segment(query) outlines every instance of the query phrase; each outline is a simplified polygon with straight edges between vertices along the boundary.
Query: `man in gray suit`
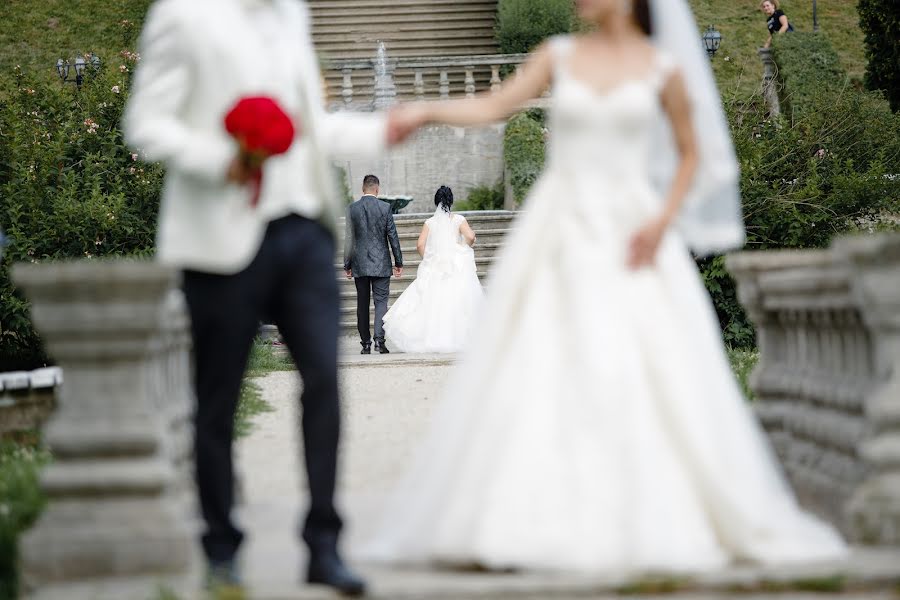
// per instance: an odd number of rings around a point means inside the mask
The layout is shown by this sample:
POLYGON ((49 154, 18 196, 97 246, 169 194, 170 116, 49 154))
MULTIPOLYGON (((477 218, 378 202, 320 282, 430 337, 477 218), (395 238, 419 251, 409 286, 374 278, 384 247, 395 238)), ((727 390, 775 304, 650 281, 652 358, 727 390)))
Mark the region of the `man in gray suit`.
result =
POLYGON ((374 295, 375 311, 375 350, 382 354, 390 353, 385 344, 383 318, 387 311, 392 269, 391 250, 394 258, 393 276, 398 277, 402 275, 403 260, 399 239, 390 206, 377 198, 380 182, 375 175, 367 175, 363 182, 363 197, 349 206, 347 211, 344 258, 344 268, 347 278, 355 278, 357 293, 357 319, 363 354, 371 354, 372 340, 370 329, 370 297, 374 295))

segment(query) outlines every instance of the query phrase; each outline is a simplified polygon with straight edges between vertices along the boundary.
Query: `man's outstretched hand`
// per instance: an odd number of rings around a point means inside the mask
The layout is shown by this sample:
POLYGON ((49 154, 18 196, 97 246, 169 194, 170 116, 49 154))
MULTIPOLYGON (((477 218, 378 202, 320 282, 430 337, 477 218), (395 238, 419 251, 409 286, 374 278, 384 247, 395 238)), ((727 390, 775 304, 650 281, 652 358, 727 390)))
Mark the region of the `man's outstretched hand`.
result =
POLYGON ((387 141, 389 145, 395 145, 403 142, 417 130, 428 122, 428 118, 426 105, 421 102, 398 105, 390 109, 387 119, 387 141))

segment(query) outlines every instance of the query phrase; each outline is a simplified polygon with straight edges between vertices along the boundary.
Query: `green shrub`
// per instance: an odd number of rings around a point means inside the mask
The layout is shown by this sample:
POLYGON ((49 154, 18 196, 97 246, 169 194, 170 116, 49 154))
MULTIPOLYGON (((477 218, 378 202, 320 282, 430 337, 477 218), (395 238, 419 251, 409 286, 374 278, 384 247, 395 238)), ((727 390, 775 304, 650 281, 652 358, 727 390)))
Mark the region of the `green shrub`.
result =
POLYGON ((801 115, 804 110, 811 108, 822 94, 835 93, 847 85, 848 79, 836 51, 826 36, 820 33, 798 32, 774 37, 773 42, 773 54, 783 86, 783 111, 792 117, 801 115))
POLYGON ((469 190, 467 200, 454 204, 454 210, 459 211, 502 210, 504 207, 504 193, 502 184, 495 186, 480 186, 469 190))
POLYGON ((530 113, 526 112, 514 116, 508 123, 505 131, 504 142, 504 160, 516 203, 521 204, 533 184, 537 179, 543 169, 545 158, 545 149, 544 130, 541 124, 530 113))
POLYGON ((0 600, 14 600, 19 597, 17 573, 17 543, 20 534, 32 525, 42 510, 45 500, 39 486, 38 474, 40 469, 49 459, 48 453, 27 446, 14 444, 9 442, 0 442, 0 600))
POLYGON ((125 54, 119 62, 105 64, 99 72, 89 72, 80 92, 73 86, 42 82, 17 68, 10 77, 0 77, 0 221, 0 227, 11 241, 0 263, 0 371, 35 367, 46 362, 38 336, 30 324, 27 301, 15 290, 8 275, 12 262, 141 254, 146 255, 152 252, 162 175, 161 166, 140 164, 124 143, 119 123, 136 57, 125 54))
MULTIPOLYGON (((826 91, 808 100, 809 104, 792 123, 765 120, 765 106, 758 103, 728 105, 735 144, 742 171, 741 190, 748 235, 748 250, 825 247, 835 236, 861 230, 861 222, 889 226, 884 215, 900 215, 900 180, 890 175, 900 173, 900 115, 893 113, 879 95, 848 88, 838 92, 826 91)), ((738 348, 750 347, 754 340, 752 327, 736 299, 734 283, 725 271, 721 257, 700 262, 702 274, 714 301, 727 342, 738 348)))
POLYGON ((525 53, 531 51, 544 40, 551 36, 572 31, 575 18, 572 0, 499 0, 496 37, 501 53, 525 53))
POLYGON ((882 91, 889 100, 894 111, 900 111, 900 3, 895 0, 859 0, 858 7, 861 27, 865 33, 866 56, 868 60, 866 75, 866 84, 869 89, 882 91))

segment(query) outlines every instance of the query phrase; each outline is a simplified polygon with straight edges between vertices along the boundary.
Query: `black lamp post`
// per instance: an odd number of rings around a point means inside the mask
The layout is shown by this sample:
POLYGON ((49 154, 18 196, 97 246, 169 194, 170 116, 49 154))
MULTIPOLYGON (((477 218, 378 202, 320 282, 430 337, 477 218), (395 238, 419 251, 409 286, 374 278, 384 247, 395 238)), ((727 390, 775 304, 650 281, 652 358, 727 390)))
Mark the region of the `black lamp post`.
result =
POLYGON ((88 55, 75 57, 74 64, 61 58, 57 60, 56 67, 58 75, 63 83, 71 82, 76 84, 79 90, 84 80, 84 73, 89 63, 96 72, 100 70, 101 61, 99 57, 92 53, 88 55), (73 82, 69 80, 71 67, 74 67, 75 73, 75 78, 73 82))
POLYGON ((819 25, 817 11, 817 0, 813 0, 812 4, 813 20, 813 31, 819 31, 819 25))
POLYGON ((710 25, 702 36, 704 47, 710 58, 713 58, 716 53, 719 49, 721 42, 723 38, 722 34, 711 25, 710 25))

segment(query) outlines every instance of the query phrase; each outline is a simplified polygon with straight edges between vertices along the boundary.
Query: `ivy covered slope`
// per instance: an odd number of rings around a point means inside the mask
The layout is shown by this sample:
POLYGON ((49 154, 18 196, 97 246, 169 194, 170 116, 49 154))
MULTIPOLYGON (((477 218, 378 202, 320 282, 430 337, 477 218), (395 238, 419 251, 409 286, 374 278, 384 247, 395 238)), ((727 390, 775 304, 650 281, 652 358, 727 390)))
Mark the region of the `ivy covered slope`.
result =
MULTIPOLYGON (((4 137, 0 149, 0 224, 11 241, 0 263, 0 371, 33 368, 44 362, 39 341, 29 321, 27 302, 15 291, 8 274, 12 262, 75 258, 149 254, 152 250, 162 175, 160 167, 140 163, 124 143, 120 127, 121 114, 128 95, 131 75, 138 57, 129 50, 121 50, 104 62, 99 71, 88 70, 81 92, 16 67, 9 78, 0 78, 0 131, 4 137)), ((131 35, 131 27, 125 27, 115 36, 120 40, 131 35)))

